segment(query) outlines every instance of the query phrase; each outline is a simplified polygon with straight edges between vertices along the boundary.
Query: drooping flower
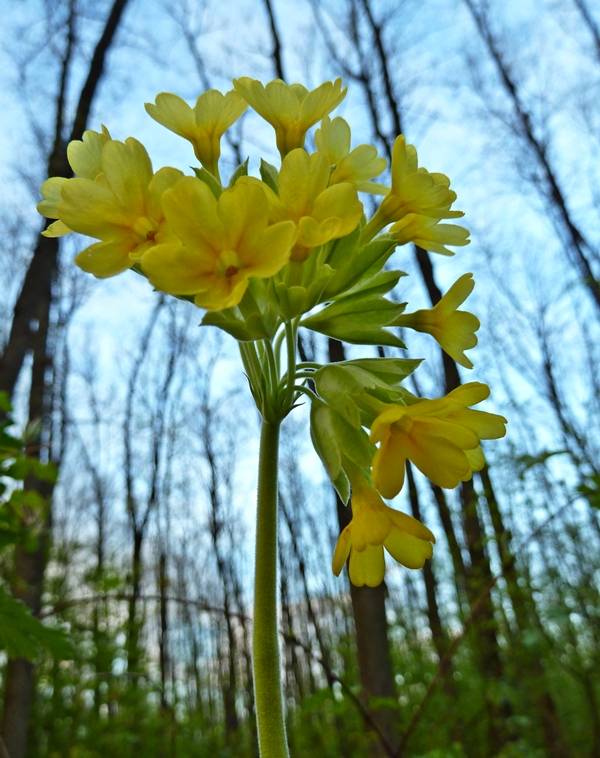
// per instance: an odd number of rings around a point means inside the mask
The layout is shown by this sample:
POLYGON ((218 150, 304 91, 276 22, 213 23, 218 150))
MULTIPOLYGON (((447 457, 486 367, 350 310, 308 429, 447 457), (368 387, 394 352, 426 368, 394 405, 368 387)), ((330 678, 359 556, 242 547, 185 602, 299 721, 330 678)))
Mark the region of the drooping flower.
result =
POLYGON ((393 325, 412 328, 418 331, 428 333, 434 337, 445 352, 461 365, 467 368, 473 368, 473 364, 465 354, 465 350, 475 347, 477 340, 475 333, 480 327, 480 321, 470 312, 458 310, 458 306, 462 304, 470 294, 474 287, 473 275, 469 273, 460 277, 451 287, 433 308, 403 314, 396 319, 393 325))
POLYGON ((375 587, 382 582, 385 570, 384 547, 400 564, 412 569, 420 569, 432 555, 432 548, 435 538, 431 531, 420 522, 410 516, 389 507, 384 503, 376 490, 365 483, 357 485, 353 481, 352 504, 352 520, 340 534, 335 549, 332 562, 332 568, 335 575, 339 575, 349 555, 349 574, 351 582, 356 586, 366 586, 375 587))
POLYGON ((432 172, 418 166, 417 150, 411 145, 406 143, 404 136, 400 135, 395 140, 392 152, 392 163, 391 167, 392 185, 378 209, 363 231, 363 239, 370 239, 379 231, 392 223, 396 223, 392 230, 401 243, 412 241, 432 251, 453 254, 445 248, 445 244, 455 244, 462 245, 468 243, 468 231, 458 226, 437 224, 441 219, 456 218, 465 215, 460 211, 450 210, 456 198, 456 193, 450 189, 450 180, 444 174, 432 172))
POLYGON ((287 84, 279 79, 273 80, 265 86, 260 81, 247 77, 241 77, 233 81, 235 89, 253 109, 275 128, 277 146, 282 156, 295 148, 303 147, 307 130, 325 116, 341 102, 347 92, 342 86, 341 78, 332 82, 325 82, 311 92, 301 84, 287 84))
POLYGON ((193 109, 182 98, 170 93, 162 93, 157 96, 155 104, 146 103, 145 108, 150 116, 168 129, 190 141, 194 149, 194 153, 203 166, 214 175, 218 177, 218 163, 220 155, 220 141, 224 133, 242 114, 247 106, 242 97, 234 89, 224 94, 217 90, 211 88, 199 96, 193 109))
POLYGON ((164 213, 174 237, 148 251, 141 260, 142 270, 158 289, 177 295, 192 295, 197 305, 209 309, 219 310, 237 305, 243 297, 250 277, 263 278, 273 276, 288 262, 296 231, 293 221, 286 220, 269 225, 270 206, 267 198, 260 188, 250 183, 237 183, 230 189, 225 190, 217 200, 205 183, 193 177, 184 177, 163 196, 164 213))
POLYGON ((102 133, 85 132, 83 140, 70 143, 67 151, 70 164, 76 174, 74 178, 53 177, 45 181, 41 189, 43 198, 37 207, 42 216, 59 219, 43 233, 47 236, 59 236, 72 231, 95 238, 100 241, 81 251, 74 260, 80 268, 99 277, 109 277, 128 269, 152 246, 159 243, 168 235, 161 206, 161 197, 164 191, 181 178, 181 172, 173 168, 166 167, 153 174, 151 162, 143 145, 132 137, 122 142, 110 139, 107 131, 102 133))
POLYGON ((474 382, 460 386, 444 397, 432 400, 423 399, 408 405, 389 404, 377 417, 371 427, 370 441, 380 443, 373 460, 373 473, 375 485, 384 497, 392 498, 401 490, 404 480, 406 460, 410 461, 436 485, 450 489, 471 477, 473 472, 483 467, 483 457, 479 447, 481 440, 501 438, 505 433, 506 419, 499 415, 472 409, 468 406, 477 404, 489 396, 489 389, 485 384, 474 382))
POLYGON ((333 168, 330 179, 330 185, 342 182, 350 182, 360 191, 368 192, 376 194, 385 194, 387 188, 370 180, 382 174, 387 165, 385 158, 378 156, 376 148, 371 145, 360 145, 351 151, 351 133, 350 126, 343 118, 337 117, 332 120, 325 116, 315 134, 315 142, 320 154, 322 154, 333 168))

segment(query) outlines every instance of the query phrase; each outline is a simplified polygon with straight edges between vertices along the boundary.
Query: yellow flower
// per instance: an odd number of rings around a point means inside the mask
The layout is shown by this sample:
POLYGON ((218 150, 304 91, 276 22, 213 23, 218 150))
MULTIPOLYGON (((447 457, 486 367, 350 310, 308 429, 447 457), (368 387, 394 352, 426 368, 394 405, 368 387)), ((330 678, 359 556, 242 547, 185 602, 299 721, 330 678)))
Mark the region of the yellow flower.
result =
POLYGON ((163 208, 169 226, 176 238, 150 249, 141 260, 142 270, 158 289, 177 295, 193 295, 196 304, 204 308, 218 310, 235 306, 242 299, 250 277, 266 278, 274 275, 288 262, 295 235, 295 226, 290 220, 269 225, 269 204, 265 193, 255 184, 238 182, 231 189, 225 190, 217 200, 205 183, 193 177, 184 177, 163 196, 163 208))
POLYGON ((351 151, 351 133, 350 126, 343 118, 337 117, 332 120, 325 116, 315 134, 315 142, 319 152, 324 156, 330 165, 334 167, 330 179, 330 185, 342 182, 350 182, 360 191, 370 192, 376 194, 384 194, 388 189, 370 180, 382 173, 385 169, 387 164, 385 158, 378 156, 376 148, 371 145, 360 145, 351 151))
POLYGON ((413 313, 403 314, 396 319, 393 325, 406 327, 431 334, 447 354, 451 356, 456 362, 467 368, 474 368, 464 351, 477 345, 476 331, 480 328, 480 321, 471 313, 457 310, 458 306, 462 304, 470 294, 474 287, 473 275, 469 273, 459 278, 432 309, 422 309, 413 313))
POLYGON ((390 227, 389 233, 401 244, 412 242, 426 250, 450 256, 454 255, 454 251, 448 249, 447 245, 462 246, 469 244, 469 231, 460 225, 439 223, 438 219, 409 213, 390 227))
POLYGON ((213 175, 218 176, 218 163, 220 155, 220 141, 223 134, 242 114, 247 106, 241 96, 233 90, 223 94, 217 90, 211 88, 199 96, 193 109, 182 98, 170 93, 162 93, 157 96, 155 104, 146 103, 145 108, 150 116, 168 129, 190 141, 193 146, 196 157, 213 175))
POLYGON ((44 182, 41 189, 43 199, 38 205, 38 211, 47 217, 60 219, 43 232, 47 236, 58 236, 72 231, 101 240, 77 254, 75 261, 82 269, 99 277, 109 277, 130 268, 147 250, 167 237, 161 205, 161 194, 181 178, 181 172, 172 168, 163 168, 153 175, 151 162, 143 145, 131 137, 124 142, 110 139, 108 133, 86 132, 83 140, 70 143, 68 150, 69 161, 76 174, 75 178, 52 177, 44 182))
POLYGON ((353 482, 352 503, 353 516, 349 525, 344 528, 337 541, 332 563, 332 568, 335 575, 339 575, 349 555, 349 571, 350 581, 356 586, 377 586, 382 582, 385 570, 383 547, 401 564, 412 569, 422 568, 426 559, 432 557, 432 543, 435 543, 435 536, 421 522, 403 513, 388 507, 374 489, 365 484, 357 486, 353 482))
MULTIPOLYGON (((103 146, 111 139, 108 130, 103 125, 102 132, 87 130, 83 133, 82 140, 73 140, 67 147, 67 157, 74 176, 84 178, 94 179, 102 172, 101 159, 103 146)), ((37 206, 38 212, 48 218, 59 218, 58 206, 61 196, 61 190, 67 180, 65 177, 53 177, 46 180, 41 187, 42 200, 37 206)), ((58 220, 49 225, 42 234, 48 237, 59 237, 72 232, 62 221, 58 220)))
MULTIPOLYGON (((329 187, 329 165, 325 158, 318 153, 309 155, 304 149, 298 148, 287 154, 283 160, 278 183, 278 196, 265 185, 261 184, 271 203, 271 212, 274 219, 279 220, 290 219, 297 225, 297 239, 291 256, 293 260, 301 261, 307 258, 311 249, 348 234, 356 228, 362 215, 362 206, 352 183, 344 182, 329 187)), ((258 181, 253 179, 244 179, 242 183, 258 181)))
MULTIPOLYGON (((407 223, 410 229, 405 232, 406 241, 416 241, 415 235, 419 234, 425 242, 433 235, 432 240, 436 245, 440 230, 428 231, 441 219, 462 217, 462 212, 449 209, 456 199, 456 193, 450 189, 450 180, 443 174, 430 172, 423 168, 419 168, 416 150, 412 145, 406 144, 404 136, 400 135, 395 140, 392 152, 392 163, 391 167, 392 185, 377 211, 363 231, 363 238, 369 239, 390 223, 401 222, 410 214, 414 214, 407 223)), ((450 225, 441 234, 463 228, 450 225)), ((436 251, 451 254, 438 244, 442 249, 436 251)), ((466 242, 450 242, 450 244, 466 244, 466 242)), ((399 233, 402 228, 401 224, 395 231, 399 233)), ((463 230, 465 238, 469 235, 463 230)))
POLYGON ((236 90, 252 108, 275 128, 277 145, 282 157, 294 148, 303 147, 306 131, 321 119, 340 103, 346 93, 346 88, 342 89, 342 79, 337 79, 333 82, 325 82, 311 92, 301 84, 287 84, 279 79, 270 82, 265 86, 257 80, 245 76, 234 80, 233 84, 236 90))
POLYGON ((403 487, 406 460, 411 460, 434 484, 451 489, 471 477, 473 470, 479 470, 483 465, 483 457, 479 446, 482 439, 496 439, 504 436, 506 419, 502 416, 472 409, 467 406, 477 404, 489 396, 489 388, 484 384, 474 382, 458 387, 446 396, 435 400, 424 399, 407 406, 397 405, 388 405, 373 422, 371 429, 371 441, 380 443, 373 460, 373 474, 376 487, 384 497, 394 497, 403 487))

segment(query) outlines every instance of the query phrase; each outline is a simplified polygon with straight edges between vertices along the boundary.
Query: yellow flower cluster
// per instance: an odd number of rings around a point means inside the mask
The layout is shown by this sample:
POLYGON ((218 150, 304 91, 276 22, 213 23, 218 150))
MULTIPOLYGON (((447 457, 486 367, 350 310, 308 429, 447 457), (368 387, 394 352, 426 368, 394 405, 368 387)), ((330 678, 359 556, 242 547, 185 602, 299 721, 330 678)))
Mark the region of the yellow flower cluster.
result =
MULTIPOLYGON (((449 247, 468 244, 468 230, 446 221, 464 215, 452 209, 456 196, 447 177, 419 166, 415 148, 400 135, 393 144, 389 187, 374 180, 387 170, 387 162, 371 144, 352 147, 350 125, 342 118, 328 116, 347 94, 340 80, 326 82, 313 90, 276 80, 267 84, 242 76, 228 93, 210 90, 199 96, 193 108, 175 94, 161 93, 145 109, 155 121, 190 142, 200 166, 191 177, 170 166, 154 171, 145 147, 132 137, 115 141, 106 128, 88 132, 67 147, 73 177, 52 177, 43 183, 38 211, 53 221, 44 233, 55 238, 73 231, 96 240, 76 256, 76 265, 98 277, 110 277, 133 267, 161 291, 189 299, 208 311, 226 311, 243 322, 246 312, 243 300, 254 279, 273 282, 259 291, 273 313, 282 308, 273 332, 320 303, 319 292, 334 292, 325 309, 343 322, 343 339, 351 339, 357 329, 370 345, 385 327, 406 327, 431 334, 451 357, 465 367, 473 367, 464 351, 475 346, 479 322, 474 315, 458 309, 474 288, 472 274, 461 276, 433 308, 406 313, 379 294, 398 272, 381 272, 385 259, 376 252, 409 242, 443 255, 453 254, 449 247), (260 178, 248 175, 247 162, 235 171, 227 184, 220 180, 221 137, 250 107, 273 127, 281 161, 279 169, 261 162, 260 178), (382 196, 377 212, 367 221, 359 192, 382 196), (347 292, 327 288, 327 277, 348 282, 347 292), (305 149, 306 132, 316 124, 314 152, 305 149), (289 288, 288 310, 283 317, 281 289, 289 288), (293 310, 294 302, 307 305, 293 310)), ((503 417, 471 409, 489 394, 486 386, 471 382, 436 400, 409 398, 407 404, 379 403, 380 411, 371 417, 369 451, 377 445, 370 472, 350 476, 353 492, 353 520, 340 536, 332 565, 337 575, 349 556, 351 581, 375 586, 383 579, 384 548, 404 566, 419 569, 432 553, 433 534, 419 522, 385 505, 380 497, 393 498, 403 486, 406 461, 411 461, 438 486, 454 487, 484 465, 480 440, 500 438, 505 433, 503 417)))

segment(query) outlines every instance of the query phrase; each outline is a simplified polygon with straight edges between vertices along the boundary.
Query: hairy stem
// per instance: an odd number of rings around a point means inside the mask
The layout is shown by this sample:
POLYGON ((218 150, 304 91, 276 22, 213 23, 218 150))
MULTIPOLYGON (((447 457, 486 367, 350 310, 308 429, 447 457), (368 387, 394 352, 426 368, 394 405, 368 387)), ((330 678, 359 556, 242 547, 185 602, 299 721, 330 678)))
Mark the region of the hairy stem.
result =
POLYGON ((280 667, 277 615, 277 488, 279 432, 280 422, 262 421, 259 463, 256 540, 253 631, 253 663, 255 702, 260 758, 288 758, 289 754, 286 737, 280 667))

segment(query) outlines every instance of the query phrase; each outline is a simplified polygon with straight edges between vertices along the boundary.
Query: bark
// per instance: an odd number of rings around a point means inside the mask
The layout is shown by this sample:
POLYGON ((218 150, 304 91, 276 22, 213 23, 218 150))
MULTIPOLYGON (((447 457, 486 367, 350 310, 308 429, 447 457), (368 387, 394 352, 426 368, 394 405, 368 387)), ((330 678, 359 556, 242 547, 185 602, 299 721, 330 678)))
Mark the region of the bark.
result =
MULTIPOLYGON (((422 575, 424 584, 427 604, 427 615, 433 643, 438 659, 441 671, 442 684, 447 695, 453 700, 457 698, 457 692, 453 677, 453 669, 452 660, 446 656, 448 648, 448 636, 442 622, 437 599, 437 583, 432 562, 426 561, 422 571, 422 575)), ((423 521, 418 492, 411 465, 407 463, 407 483, 412 514, 418 521, 423 521)), ((461 729, 453 728, 454 733, 459 734, 461 729)))

